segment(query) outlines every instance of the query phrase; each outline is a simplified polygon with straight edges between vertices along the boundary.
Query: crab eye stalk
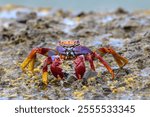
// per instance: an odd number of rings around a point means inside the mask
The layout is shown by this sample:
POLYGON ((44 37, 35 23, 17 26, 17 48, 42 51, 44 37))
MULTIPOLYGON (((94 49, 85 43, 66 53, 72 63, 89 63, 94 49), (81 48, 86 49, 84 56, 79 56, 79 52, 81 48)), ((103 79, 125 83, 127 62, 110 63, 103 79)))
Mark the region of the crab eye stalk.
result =
POLYGON ((80 45, 79 39, 78 41, 77 39, 74 43, 75 47, 76 46, 80 45))
POLYGON ((62 41, 59 41, 59 45, 62 46, 62 41))

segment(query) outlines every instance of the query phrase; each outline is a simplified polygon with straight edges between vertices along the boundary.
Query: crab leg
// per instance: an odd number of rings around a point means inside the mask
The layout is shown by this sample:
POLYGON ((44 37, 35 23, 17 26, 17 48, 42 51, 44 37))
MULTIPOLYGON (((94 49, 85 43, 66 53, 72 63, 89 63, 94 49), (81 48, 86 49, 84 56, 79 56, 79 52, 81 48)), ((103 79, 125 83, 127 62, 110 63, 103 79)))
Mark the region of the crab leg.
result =
POLYGON ((36 57, 36 55, 34 56, 33 57, 29 63, 28 64, 28 70, 32 72, 33 72, 34 68, 35 61, 36 57))
POLYGON ((35 59, 36 59, 36 55, 37 53, 47 56, 46 54, 49 53, 47 52, 51 50, 48 48, 36 48, 32 49, 32 50, 29 54, 27 58, 25 59, 21 65, 22 70, 24 71, 25 68, 28 64, 29 66, 28 70, 29 69, 31 71, 33 71, 34 67, 35 59))
POLYGON ((103 59, 100 55, 95 52, 94 54, 97 59, 99 59, 99 60, 107 69, 111 74, 112 75, 112 79, 114 79, 114 73, 110 66, 108 65, 106 61, 103 60, 103 59))
POLYGON ((82 78, 84 74, 86 69, 85 68, 84 57, 85 56, 81 55, 79 56, 74 60, 75 68, 75 72, 76 76, 78 79, 82 79, 82 78))
POLYGON ((91 54, 88 54, 86 57, 87 60, 89 61, 91 69, 94 71, 95 71, 95 67, 93 61, 93 59, 91 54))
POLYGON ((64 75, 63 71, 62 73, 62 68, 59 66, 63 63, 62 62, 59 56, 52 56, 55 57, 51 59, 53 59, 53 61, 50 67, 52 73, 56 78, 60 78, 63 79, 64 75))
POLYGON ((48 64, 49 66, 52 62, 52 61, 51 57, 50 57, 46 58, 46 60, 44 62, 43 68, 42 71, 43 71, 42 76, 42 81, 46 86, 48 82, 48 64))
POLYGON ((121 67, 125 66, 128 62, 128 60, 120 55, 114 50, 110 47, 109 48, 103 47, 105 48, 100 48, 98 49, 102 55, 103 55, 107 53, 112 54, 119 67, 121 67))

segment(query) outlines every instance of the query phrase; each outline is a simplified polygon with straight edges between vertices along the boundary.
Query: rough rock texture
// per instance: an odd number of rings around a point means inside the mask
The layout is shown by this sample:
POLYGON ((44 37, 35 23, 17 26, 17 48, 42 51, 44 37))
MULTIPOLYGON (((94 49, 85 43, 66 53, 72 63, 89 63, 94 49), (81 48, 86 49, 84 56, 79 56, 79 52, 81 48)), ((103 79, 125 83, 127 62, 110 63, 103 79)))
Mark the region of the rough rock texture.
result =
POLYGON ((77 13, 72 13, 68 11, 56 10, 43 8, 35 9, 13 6, 0 8, 0 79, 0 99, 65 99, 96 99, 100 100, 107 99, 150 99, 150 11, 141 11, 129 13, 123 9, 119 9, 113 12, 98 13, 94 12, 84 13, 85 12, 77 13), (73 74, 73 70, 66 61, 62 66, 64 70, 68 71, 68 75, 64 81, 60 81, 55 78, 49 72, 49 82, 48 87, 44 87, 41 82, 41 68, 45 57, 38 55, 35 68, 35 75, 33 75, 29 72, 25 73, 22 72, 19 66, 34 46, 35 47, 44 47, 55 48, 59 40, 67 40, 65 39, 80 40, 81 44, 85 45, 94 50, 99 47, 112 46, 117 52, 129 59, 129 64, 124 67, 124 69, 119 69, 112 56, 107 54, 104 58, 114 70, 116 76, 115 80, 111 81, 111 76, 106 69, 97 61, 95 61, 97 74, 89 70, 89 65, 87 62, 87 72, 85 75, 83 80, 75 80, 73 74))

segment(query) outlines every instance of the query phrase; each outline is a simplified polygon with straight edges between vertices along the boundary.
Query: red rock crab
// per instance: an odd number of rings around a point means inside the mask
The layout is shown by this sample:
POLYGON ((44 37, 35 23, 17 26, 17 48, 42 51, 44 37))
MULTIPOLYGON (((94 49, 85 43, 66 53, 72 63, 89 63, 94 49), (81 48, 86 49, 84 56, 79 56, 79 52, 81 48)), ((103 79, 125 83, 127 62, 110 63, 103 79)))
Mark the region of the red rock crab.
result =
POLYGON ((61 65, 63 60, 73 60, 74 62, 75 76, 76 74, 77 79, 82 79, 83 76, 86 70, 85 65, 85 61, 89 61, 90 65, 90 68, 95 71, 94 62, 93 64, 94 59, 98 59, 107 69, 111 74, 112 75, 112 79, 114 79, 115 76, 113 71, 111 67, 108 64, 108 63, 101 57, 107 53, 112 54, 112 55, 120 68, 121 67, 125 66, 128 62, 128 60, 120 55, 114 50, 110 47, 106 47, 98 48, 97 51, 93 51, 88 48, 88 47, 80 45, 80 42, 77 40, 69 40, 65 41, 61 41, 59 42, 59 46, 56 47, 56 49, 44 48, 35 48, 30 52, 28 56, 23 62, 21 65, 22 70, 23 70, 28 66, 30 71, 33 71, 34 69, 34 65, 36 57, 36 53, 41 54, 47 57, 44 62, 43 68, 42 71, 43 71, 42 76, 42 80, 45 85, 47 85, 48 81, 48 65, 50 65, 50 69, 52 74, 57 78, 61 78, 62 79, 64 78, 64 74, 62 70, 61 65), (97 52, 98 50, 99 52, 99 53, 97 52))

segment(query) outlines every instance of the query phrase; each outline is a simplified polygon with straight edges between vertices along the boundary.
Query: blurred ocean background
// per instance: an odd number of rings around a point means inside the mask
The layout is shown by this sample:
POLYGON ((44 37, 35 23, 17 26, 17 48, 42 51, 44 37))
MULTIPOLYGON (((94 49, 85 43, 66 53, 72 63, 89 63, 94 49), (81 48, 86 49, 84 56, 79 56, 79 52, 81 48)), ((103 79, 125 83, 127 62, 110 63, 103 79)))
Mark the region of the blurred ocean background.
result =
POLYGON ((65 9, 63 10, 80 11, 111 11, 117 9, 119 7, 121 7, 129 11, 137 10, 141 10, 150 9, 150 0, 0 0, 0 6, 6 5, 9 4, 21 5, 25 6, 34 7, 51 7, 55 9, 60 8, 65 9))

